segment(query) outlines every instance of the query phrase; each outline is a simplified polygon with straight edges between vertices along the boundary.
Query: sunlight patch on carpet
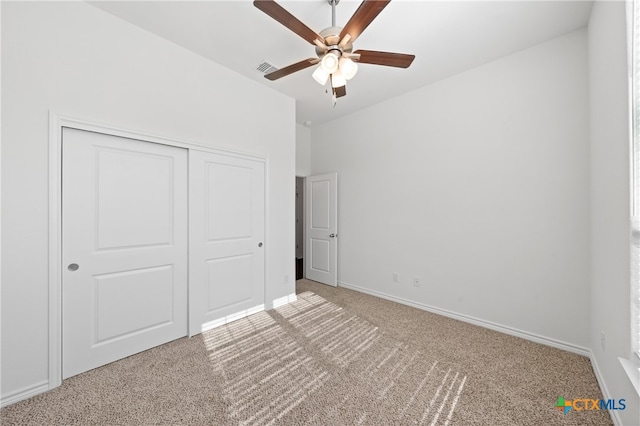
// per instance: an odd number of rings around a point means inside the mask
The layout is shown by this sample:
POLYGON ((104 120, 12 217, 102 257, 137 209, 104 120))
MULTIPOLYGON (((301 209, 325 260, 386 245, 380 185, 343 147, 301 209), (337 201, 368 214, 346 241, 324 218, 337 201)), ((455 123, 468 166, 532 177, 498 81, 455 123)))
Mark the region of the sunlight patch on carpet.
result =
POLYGON ((229 415, 241 424, 266 424, 285 415, 311 394, 327 380, 329 374, 308 354, 266 313, 262 312, 206 332, 204 337, 211 361, 226 380, 225 396, 229 403, 229 415))
POLYGON ((240 424, 269 424, 281 420, 295 423, 296 412, 313 413, 330 423, 370 424, 379 423, 450 424, 468 377, 426 356, 406 343, 384 334, 378 327, 361 317, 311 292, 298 294, 298 300, 269 312, 262 312, 211 330, 203 334, 209 357, 216 370, 225 380, 224 396, 228 404, 228 415, 240 424))
MULTIPOLYGON (((349 364, 379 339, 381 335, 376 327, 367 321, 322 298, 310 292, 306 292, 297 296, 302 305, 308 307, 305 312, 300 311, 296 316, 289 316, 289 322, 314 343, 320 345, 323 352, 334 360, 338 365, 345 367, 349 364)), ((296 305, 296 301, 290 305, 296 305)))

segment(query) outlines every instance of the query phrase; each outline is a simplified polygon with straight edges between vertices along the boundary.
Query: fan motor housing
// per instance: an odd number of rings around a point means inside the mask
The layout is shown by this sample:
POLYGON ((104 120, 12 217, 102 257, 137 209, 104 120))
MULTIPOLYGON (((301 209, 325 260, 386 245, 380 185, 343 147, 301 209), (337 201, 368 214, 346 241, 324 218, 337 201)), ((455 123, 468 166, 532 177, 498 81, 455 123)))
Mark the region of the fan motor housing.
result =
POLYGON ((327 52, 332 51, 336 51, 340 52, 340 57, 344 53, 351 53, 353 48, 351 43, 345 44, 342 48, 338 46, 340 39, 340 32, 342 31, 342 27, 335 26, 326 28, 319 33, 324 39, 328 50, 325 50, 319 47, 315 48, 316 53, 319 58, 322 58, 327 52))

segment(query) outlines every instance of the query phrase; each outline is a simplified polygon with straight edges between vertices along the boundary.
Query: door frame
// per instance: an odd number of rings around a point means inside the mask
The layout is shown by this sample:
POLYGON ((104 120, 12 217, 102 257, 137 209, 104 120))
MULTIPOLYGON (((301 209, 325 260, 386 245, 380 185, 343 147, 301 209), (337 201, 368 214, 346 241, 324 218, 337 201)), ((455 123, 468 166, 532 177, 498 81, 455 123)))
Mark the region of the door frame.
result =
MULTIPOLYGON (((165 137, 142 131, 127 129, 114 125, 93 122, 85 119, 60 114, 49 109, 49 165, 48 178, 49 182, 48 197, 48 291, 49 323, 48 338, 48 390, 62 385, 62 282, 62 131, 63 127, 99 133, 181 148, 189 150, 196 149, 226 156, 263 162, 265 166, 265 185, 264 224, 267 229, 269 207, 268 190, 269 165, 268 158, 265 156, 218 147, 196 142, 165 137)), ((269 245, 265 231, 265 284, 266 288, 267 272, 268 265, 266 261, 269 245)), ((265 298, 267 293, 265 288, 265 298)))
MULTIPOLYGON (((303 200, 302 205, 302 252, 303 260, 306 256, 306 246, 305 242, 306 238, 306 204, 305 206, 306 200, 306 182, 307 176, 301 175, 296 174, 295 177, 296 181, 298 178, 302 179, 302 183, 301 187, 303 200)), ((307 278, 305 277, 306 273, 304 265, 302 269, 303 279, 307 278)), ((297 225, 294 220, 294 226, 297 225)), ((296 259, 297 262, 297 256, 296 259)))

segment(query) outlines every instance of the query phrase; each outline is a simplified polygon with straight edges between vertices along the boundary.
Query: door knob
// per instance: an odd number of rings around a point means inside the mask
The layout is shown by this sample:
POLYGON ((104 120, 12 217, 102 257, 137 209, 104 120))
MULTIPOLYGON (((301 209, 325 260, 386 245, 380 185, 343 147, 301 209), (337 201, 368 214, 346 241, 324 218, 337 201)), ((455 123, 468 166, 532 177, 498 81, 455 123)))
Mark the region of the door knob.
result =
POLYGON ((79 269, 79 265, 75 263, 73 263, 68 265, 68 270, 72 272, 77 271, 79 269))
POLYGON ((332 233, 332 234, 329 235, 330 238, 334 238, 338 235, 332 233))
POLYGON ((262 241, 261 243, 260 241, 258 244, 258 247, 262 247, 263 245, 262 241))

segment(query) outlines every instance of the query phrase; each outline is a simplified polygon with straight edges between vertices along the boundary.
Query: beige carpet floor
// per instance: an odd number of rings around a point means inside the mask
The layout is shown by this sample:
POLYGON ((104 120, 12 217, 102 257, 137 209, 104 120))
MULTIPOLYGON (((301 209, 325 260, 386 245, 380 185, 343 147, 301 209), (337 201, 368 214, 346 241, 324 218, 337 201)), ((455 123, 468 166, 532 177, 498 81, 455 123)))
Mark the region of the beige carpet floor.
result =
POLYGON ((553 407, 558 397, 602 399, 591 365, 587 358, 349 290, 324 286, 304 279, 297 282, 298 301, 271 311, 259 313, 189 339, 184 338, 71 378, 56 389, 0 410, 1 425, 225 425, 248 424, 317 425, 608 425, 612 423, 606 411, 562 412, 553 407))

